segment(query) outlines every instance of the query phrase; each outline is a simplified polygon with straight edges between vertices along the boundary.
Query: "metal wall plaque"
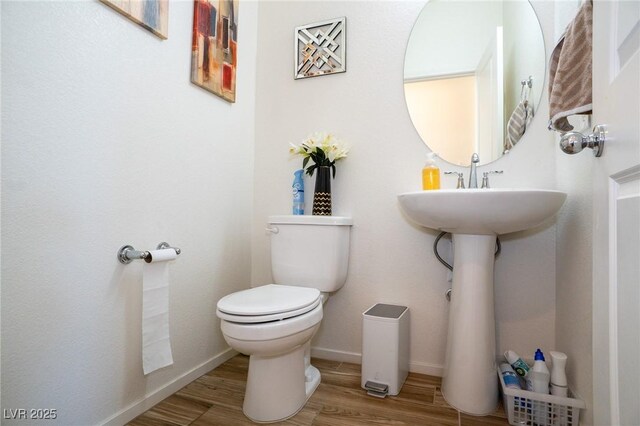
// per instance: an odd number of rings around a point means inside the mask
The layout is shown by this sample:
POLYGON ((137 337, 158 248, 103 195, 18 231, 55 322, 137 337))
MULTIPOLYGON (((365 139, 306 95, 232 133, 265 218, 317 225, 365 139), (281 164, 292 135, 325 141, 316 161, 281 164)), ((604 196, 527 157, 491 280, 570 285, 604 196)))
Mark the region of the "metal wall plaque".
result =
POLYGON ((294 73, 295 79, 345 72, 346 68, 346 17, 299 26, 295 28, 295 68, 294 73))

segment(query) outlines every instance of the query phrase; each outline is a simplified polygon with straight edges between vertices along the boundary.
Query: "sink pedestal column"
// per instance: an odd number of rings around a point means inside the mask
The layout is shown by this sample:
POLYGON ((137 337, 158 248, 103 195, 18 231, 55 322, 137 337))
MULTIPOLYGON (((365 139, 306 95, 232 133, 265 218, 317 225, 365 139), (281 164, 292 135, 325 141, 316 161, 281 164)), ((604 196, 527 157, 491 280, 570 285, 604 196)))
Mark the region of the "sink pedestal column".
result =
POLYGON ((498 402, 498 380, 496 370, 494 298, 494 257, 496 242, 496 235, 475 235, 453 234, 454 252, 454 266, 445 363, 442 384, 442 392, 445 399, 449 404, 462 412, 475 415, 486 415, 494 411, 498 402))

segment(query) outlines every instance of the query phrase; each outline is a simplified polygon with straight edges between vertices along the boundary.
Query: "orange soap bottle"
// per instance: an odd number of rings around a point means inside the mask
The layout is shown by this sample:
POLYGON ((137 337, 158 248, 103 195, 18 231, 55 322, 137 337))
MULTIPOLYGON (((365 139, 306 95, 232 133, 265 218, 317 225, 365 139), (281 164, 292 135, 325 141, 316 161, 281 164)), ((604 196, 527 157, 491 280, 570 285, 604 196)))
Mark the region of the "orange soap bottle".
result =
POLYGON ((432 152, 427 154, 427 162, 425 166, 422 170, 422 180, 423 190, 435 190, 440 189, 440 169, 436 166, 435 161, 436 154, 432 152))

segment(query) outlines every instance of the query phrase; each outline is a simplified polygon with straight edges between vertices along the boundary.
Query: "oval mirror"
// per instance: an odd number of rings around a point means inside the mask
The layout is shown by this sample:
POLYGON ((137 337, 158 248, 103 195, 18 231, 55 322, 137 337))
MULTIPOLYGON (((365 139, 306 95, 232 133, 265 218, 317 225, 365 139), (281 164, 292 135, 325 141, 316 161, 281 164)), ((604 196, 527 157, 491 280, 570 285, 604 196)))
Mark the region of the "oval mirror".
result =
POLYGON ((496 160, 515 146, 521 139, 536 112, 541 97, 545 74, 545 52, 542 31, 534 10, 528 0, 482 1, 431 0, 423 8, 412 30, 405 55, 404 74, 405 99, 413 124, 426 145, 441 158, 453 164, 469 166, 472 153, 479 153, 480 164, 486 164, 496 160))

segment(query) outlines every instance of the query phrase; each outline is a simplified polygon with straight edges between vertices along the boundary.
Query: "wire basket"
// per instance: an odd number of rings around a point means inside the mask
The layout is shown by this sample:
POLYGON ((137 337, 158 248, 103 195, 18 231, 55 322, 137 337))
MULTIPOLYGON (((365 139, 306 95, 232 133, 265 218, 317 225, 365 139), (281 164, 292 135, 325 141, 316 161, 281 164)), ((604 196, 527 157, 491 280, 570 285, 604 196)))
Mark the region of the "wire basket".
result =
MULTIPOLYGON (((561 397, 553 395, 537 393, 529 391, 507 388, 505 384, 500 371, 498 369, 498 375, 501 385, 503 399, 503 403, 508 419, 510 425, 555 426, 578 426, 580 410, 586 408, 585 403, 581 400, 570 397, 561 397)), ((573 396, 570 390, 569 391, 569 396, 573 396)))

